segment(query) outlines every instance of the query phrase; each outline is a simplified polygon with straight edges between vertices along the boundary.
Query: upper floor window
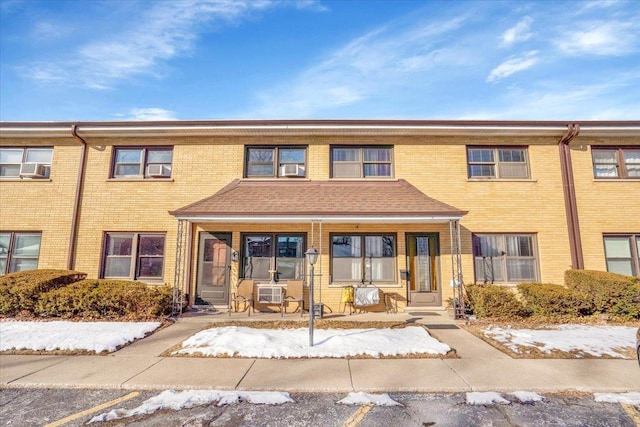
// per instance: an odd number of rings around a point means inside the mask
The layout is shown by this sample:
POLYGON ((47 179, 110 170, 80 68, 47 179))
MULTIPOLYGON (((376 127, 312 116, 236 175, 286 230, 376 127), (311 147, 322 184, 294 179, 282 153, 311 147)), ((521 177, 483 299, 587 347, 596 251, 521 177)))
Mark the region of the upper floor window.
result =
POLYGON ((304 277, 305 241, 303 235, 295 234, 268 234, 250 234, 243 236, 243 277, 269 280, 273 275, 273 279, 300 279, 304 277))
POLYGON ((0 275, 8 273, 37 269, 38 263, 41 239, 41 232, 0 232, 0 233, 0 275))
POLYGON ((604 243, 607 271, 630 276, 640 276, 640 234, 633 234, 629 235, 620 235, 604 236, 604 243))
POLYGON ((510 179, 525 179, 530 177, 528 161, 528 151, 526 147, 467 147, 468 173, 469 178, 510 179))
POLYGON ((640 178, 640 148, 605 148, 593 147, 592 152, 594 178, 640 178))
POLYGON ((112 178, 167 178, 171 177, 173 147, 114 147, 114 162, 112 172, 112 178))
POLYGON ((396 259, 395 235, 388 234, 380 235, 365 235, 351 234, 349 235, 331 235, 332 251, 331 255, 332 277, 333 281, 359 282, 363 283, 384 282, 395 282, 396 259))
POLYGON ((393 151, 392 147, 378 147, 374 146, 350 147, 331 147, 331 173, 333 178, 388 178, 393 177, 393 151))
POLYGON ((50 174, 53 148, 49 147, 33 147, 21 148, 17 147, 7 148, 0 148, 0 178, 48 178, 50 174))
POLYGON ((156 233, 106 233, 105 240, 105 248, 103 252, 103 278, 119 278, 131 280, 162 280, 163 276, 165 241, 165 235, 156 233))
POLYGON ((306 177, 306 147, 276 147, 257 146, 246 148, 245 163, 245 177, 252 178, 306 177))
POLYGON ((531 234, 478 234, 473 236, 473 250, 475 265, 475 282, 480 283, 514 283, 532 281, 538 281, 538 264, 535 235, 531 234))

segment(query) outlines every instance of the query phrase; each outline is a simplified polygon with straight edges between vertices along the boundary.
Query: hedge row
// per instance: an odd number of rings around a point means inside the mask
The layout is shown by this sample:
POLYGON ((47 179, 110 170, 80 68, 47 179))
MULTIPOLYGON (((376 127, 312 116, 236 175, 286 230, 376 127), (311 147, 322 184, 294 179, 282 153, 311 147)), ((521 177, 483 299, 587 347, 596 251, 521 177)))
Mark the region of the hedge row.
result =
POLYGON ((168 286, 149 286, 140 282, 103 279, 85 279, 87 274, 65 270, 35 270, 0 277, 0 315, 9 316, 20 314, 41 317, 52 317, 88 319, 107 318, 127 320, 142 320, 160 317, 171 313, 173 295, 172 288, 168 286))
POLYGON ((570 270, 565 273, 566 286, 538 283, 520 283, 517 288, 518 297, 512 290, 496 285, 470 285, 466 287, 467 301, 477 318, 502 318, 525 317, 532 315, 548 317, 578 317, 596 314, 605 314, 623 320, 631 320, 640 319, 640 279, 606 272, 582 270, 570 270))
POLYGON ((7 315, 13 315, 23 311, 33 311, 36 302, 40 294, 48 291, 66 286, 70 284, 86 278, 86 274, 78 271, 49 269, 43 269, 41 270, 33 270, 22 272, 11 273, 0 277, 0 314, 7 315))

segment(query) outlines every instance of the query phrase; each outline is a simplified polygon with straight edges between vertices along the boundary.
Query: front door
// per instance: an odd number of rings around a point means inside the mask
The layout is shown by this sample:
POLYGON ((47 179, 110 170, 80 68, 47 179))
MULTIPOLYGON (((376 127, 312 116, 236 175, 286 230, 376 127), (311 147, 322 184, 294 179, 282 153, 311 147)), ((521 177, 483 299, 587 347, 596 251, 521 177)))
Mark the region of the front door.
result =
POLYGON ((408 298, 410 306, 441 306, 441 290, 439 285, 438 268, 439 255, 438 248, 438 234, 407 234, 407 265, 409 270, 407 288, 408 298))
POLYGON ((201 232, 199 236, 198 267, 198 272, 196 288, 196 305, 227 305, 229 300, 231 244, 231 234, 201 232))

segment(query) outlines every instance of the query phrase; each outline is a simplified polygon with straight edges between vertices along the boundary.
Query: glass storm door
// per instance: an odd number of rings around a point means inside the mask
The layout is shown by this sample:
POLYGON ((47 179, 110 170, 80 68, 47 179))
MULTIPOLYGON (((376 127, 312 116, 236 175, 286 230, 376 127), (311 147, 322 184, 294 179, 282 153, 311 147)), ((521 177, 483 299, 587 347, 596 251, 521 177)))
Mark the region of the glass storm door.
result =
POLYGON ((437 306, 441 305, 441 293, 438 278, 438 238, 437 234, 409 234, 407 237, 407 264, 409 271, 408 290, 409 304, 416 306, 437 306))
POLYGON ((198 268, 198 275, 196 287, 196 305, 228 305, 230 277, 231 235, 214 233, 202 232, 199 237, 198 268))

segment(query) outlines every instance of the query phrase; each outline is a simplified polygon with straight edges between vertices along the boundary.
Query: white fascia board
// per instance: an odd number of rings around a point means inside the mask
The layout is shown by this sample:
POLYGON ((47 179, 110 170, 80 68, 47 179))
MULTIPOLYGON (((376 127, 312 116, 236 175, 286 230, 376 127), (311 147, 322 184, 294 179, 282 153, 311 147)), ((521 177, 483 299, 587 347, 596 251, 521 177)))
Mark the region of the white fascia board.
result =
POLYGON ((446 223, 450 221, 457 221, 461 220, 461 216, 216 216, 187 216, 189 215, 182 216, 178 215, 175 219, 184 220, 194 223, 211 222, 240 223, 308 223, 312 222, 335 223, 395 223, 399 224, 404 223, 446 223))

